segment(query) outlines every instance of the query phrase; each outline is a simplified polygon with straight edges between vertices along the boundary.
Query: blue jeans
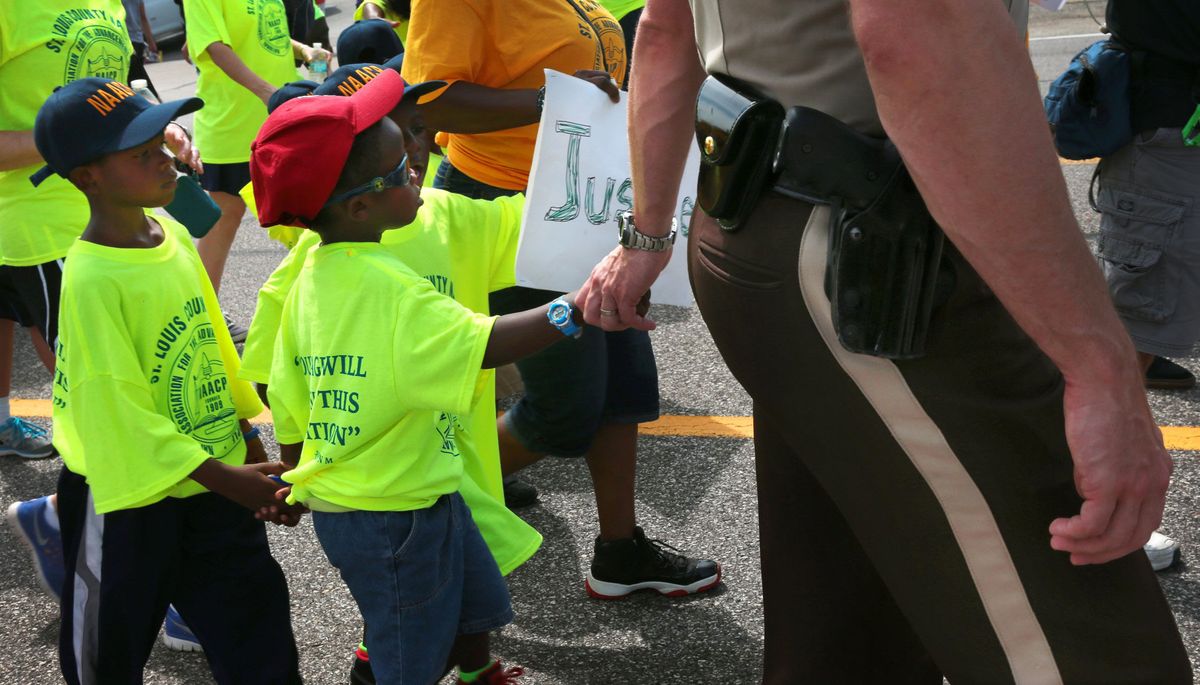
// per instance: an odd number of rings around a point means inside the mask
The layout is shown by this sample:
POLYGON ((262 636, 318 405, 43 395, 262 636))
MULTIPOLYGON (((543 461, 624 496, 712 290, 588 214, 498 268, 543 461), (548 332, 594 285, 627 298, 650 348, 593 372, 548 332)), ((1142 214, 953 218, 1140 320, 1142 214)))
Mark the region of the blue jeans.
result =
POLYGON ((507 587, 460 494, 445 495, 427 509, 399 512, 380 512, 312 513, 315 532, 331 564, 338 569, 356 602, 367 626, 365 641, 378 682, 410 685, 427 685, 436 681, 446 668, 450 650, 457 635, 489 632, 508 624, 513 618, 507 587))

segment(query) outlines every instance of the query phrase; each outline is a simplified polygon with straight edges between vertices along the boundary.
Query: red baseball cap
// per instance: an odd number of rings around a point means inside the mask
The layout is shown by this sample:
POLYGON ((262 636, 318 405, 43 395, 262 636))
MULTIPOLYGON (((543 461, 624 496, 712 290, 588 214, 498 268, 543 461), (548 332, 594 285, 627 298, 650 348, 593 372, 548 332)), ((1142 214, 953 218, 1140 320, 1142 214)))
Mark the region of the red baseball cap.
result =
POLYGON ((356 136, 382 119, 398 105, 405 91, 405 83, 397 72, 386 70, 349 97, 321 96, 296 98, 285 103, 269 115, 251 146, 250 173, 260 224, 265 227, 281 224, 306 226, 320 211, 332 193, 341 174, 356 136))

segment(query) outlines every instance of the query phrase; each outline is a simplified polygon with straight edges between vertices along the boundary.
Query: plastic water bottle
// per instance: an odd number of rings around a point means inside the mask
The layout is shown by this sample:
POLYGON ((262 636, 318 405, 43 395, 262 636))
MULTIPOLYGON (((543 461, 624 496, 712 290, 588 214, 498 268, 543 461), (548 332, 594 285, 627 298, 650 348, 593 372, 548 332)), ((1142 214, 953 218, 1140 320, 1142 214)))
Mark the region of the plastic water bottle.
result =
MULTIPOLYGON (((328 77, 328 64, 327 60, 322 58, 312 60, 308 65, 308 68, 311 79, 319 83, 323 82, 328 77)), ((313 48, 317 50, 322 50, 322 44, 318 42, 313 44, 313 48)))
POLYGON ((143 79, 135 79, 129 83, 134 92, 151 103, 159 103, 159 100, 155 97, 153 93, 149 88, 148 80, 143 79))

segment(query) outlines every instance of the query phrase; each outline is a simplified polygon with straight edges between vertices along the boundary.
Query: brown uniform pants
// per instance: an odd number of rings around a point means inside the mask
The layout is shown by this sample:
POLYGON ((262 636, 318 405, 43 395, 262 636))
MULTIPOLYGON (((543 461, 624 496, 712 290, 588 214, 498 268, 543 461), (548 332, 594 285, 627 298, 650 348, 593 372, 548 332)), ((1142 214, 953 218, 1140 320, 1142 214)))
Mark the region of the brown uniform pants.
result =
POLYGON ((956 277, 953 295, 935 311, 926 357, 899 362, 846 352, 835 339, 823 286, 829 210, 767 193, 741 231, 727 234, 698 210, 689 237, 690 274, 699 306, 726 363, 754 400, 766 643, 764 683, 879 683, 991 683, 1191 683, 1190 663, 1155 576, 1141 551, 1105 565, 1076 567, 1049 546, 1049 522, 1080 510, 1063 426, 1061 374, 1015 323, 963 258, 948 246, 956 277))

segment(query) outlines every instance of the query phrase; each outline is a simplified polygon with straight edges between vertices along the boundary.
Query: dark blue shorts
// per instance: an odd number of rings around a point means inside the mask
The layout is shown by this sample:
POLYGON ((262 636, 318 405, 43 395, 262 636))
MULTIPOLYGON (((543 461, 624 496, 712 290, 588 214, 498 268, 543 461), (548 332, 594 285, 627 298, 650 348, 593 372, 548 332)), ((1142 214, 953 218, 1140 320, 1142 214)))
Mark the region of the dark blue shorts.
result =
MULTIPOLYGON (((660 415, 657 368, 648 332, 633 330, 606 332, 587 325, 580 339, 566 339, 539 353, 517 362, 526 393, 503 418, 510 432, 531 452, 577 458, 586 454, 599 427, 606 423, 636 424, 655 420, 660 415)), ((447 157, 439 167, 434 186, 477 199, 492 199, 520 192, 490 186, 471 178, 453 166, 447 157)), ((490 295, 491 314, 505 314, 522 311, 548 303, 562 293, 519 287, 513 287, 490 295)))
POLYGON ((250 183, 250 177, 249 162, 223 164, 215 163, 204 163, 204 172, 200 177, 201 187, 210 192, 222 192, 237 196, 246 185, 250 183))
POLYGON ((205 493, 182 499, 168 497, 151 505, 96 515, 87 479, 63 467, 58 484, 58 508, 67 574, 61 600, 62 620, 59 639, 60 668, 67 683, 142 683, 143 670, 163 623, 168 604, 173 604, 200 642, 216 682, 224 684, 269 685, 300 685, 298 655, 291 627, 288 591, 283 572, 270 553, 264 525, 248 510, 217 494, 205 493))
POLYGON ((510 623, 513 617, 508 591, 494 558, 484 542, 462 497, 456 493, 442 497, 430 508, 399 512, 354 511, 342 513, 313 512, 314 530, 331 564, 338 569, 359 608, 366 625, 365 642, 378 683, 434 683, 443 672, 456 635, 486 633, 510 623))
POLYGON ((49 346, 54 349, 57 340, 59 307, 62 277, 65 260, 60 259, 32 266, 0 265, 0 318, 14 321, 24 327, 38 329, 49 346))

